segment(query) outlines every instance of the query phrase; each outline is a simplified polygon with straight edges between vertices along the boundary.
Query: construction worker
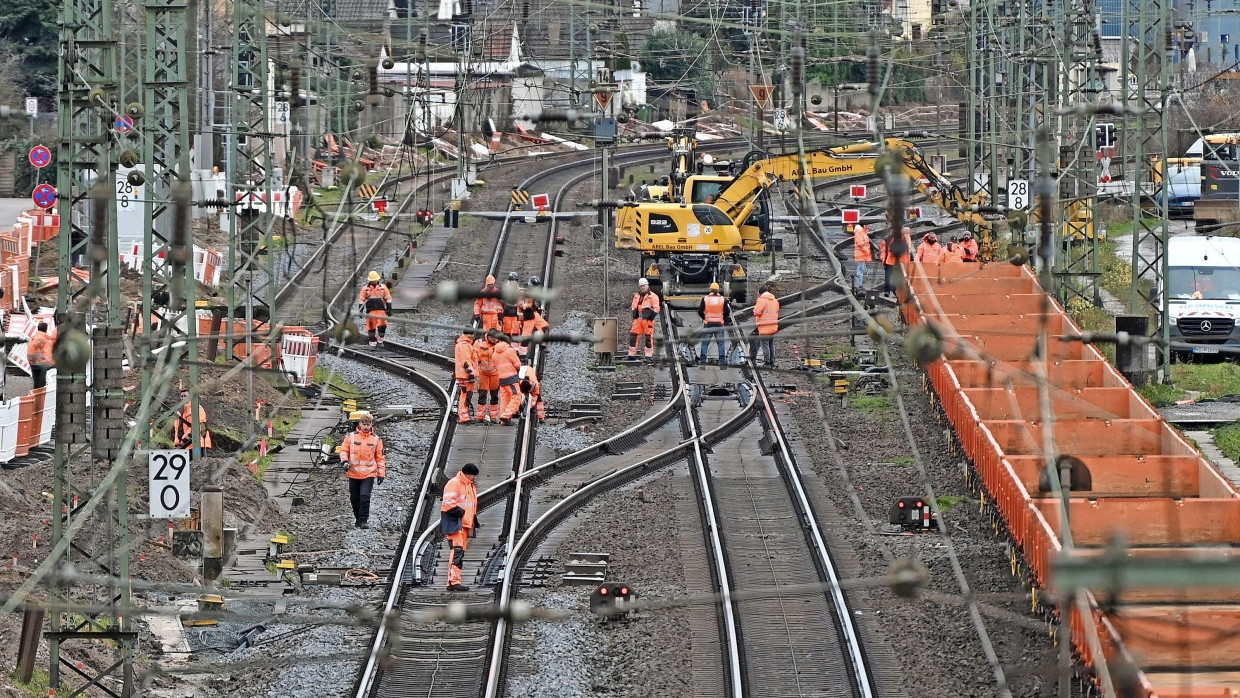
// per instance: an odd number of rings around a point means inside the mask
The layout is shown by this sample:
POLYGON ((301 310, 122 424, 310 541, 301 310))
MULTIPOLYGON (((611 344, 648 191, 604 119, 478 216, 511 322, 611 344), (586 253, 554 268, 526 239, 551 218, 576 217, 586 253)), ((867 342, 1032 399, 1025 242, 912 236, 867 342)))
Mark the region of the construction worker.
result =
POLYGON ((476 356, 474 345, 473 333, 465 330, 458 338, 455 347, 455 377, 460 388, 460 393, 458 409, 458 423, 466 424, 471 421, 471 404, 473 395, 477 388, 477 380, 475 368, 476 356))
POLYGON ((853 227, 854 252, 853 256, 856 264, 854 288, 858 290, 864 289, 864 278, 868 262, 873 262, 873 252, 869 228, 859 223, 853 227))
POLYGON ((339 452, 341 462, 346 468, 349 481, 350 499, 357 529, 368 529, 371 493, 376 484, 382 485, 386 475, 386 462, 383 441, 375 434, 373 416, 368 412, 363 411, 357 414, 357 426, 355 431, 346 436, 339 452))
POLYGON ((506 338, 497 334, 497 340, 494 345, 493 352, 495 366, 497 371, 499 387, 499 402, 500 424, 506 426, 513 424, 512 417, 519 407, 520 399, 519 389, 521 362, 520 356, 506 338), (510 406, 513 401, 517 403, 516 407, 510 406))
POLYGON ((726 298, 721 295, 719 283, 711 282, 708 294, 699 302, 698 313, 703 321, 703 329, 699 355, 699 363, 707 362, 708 345, 713 336, 716 344, 718 355, 718 362, 722 364, 726 363, 725 336, 725 325, 731 321, 729 305, 726 298))
POLYGON ((891 280, 894 268, 899 264, 911 261, 912 257, 911 228, 904 226, 897 237, 893 230, 880 244, 880 259, 884 269, 884 276, 883 295, 891 295, 894 290, 891 280))
POLYGON ((630 345, 628 356, 637 356, 640 339, 643 335, 646 339, 644 354, 648 359, 654 356, 654 321, 660 311, 660 302, 658 296, 649 290, 649 281, 644 277, 638 279, 638 292, 634 294, 631 305, 633 321, 630 333, 630 345))
POLYGON ((501 323, 500 319, 503 309, 503 305, 499 290, 494 276, 488 275, 485 280, 484 286, 481 292, 480 297, 476 299, 474 307, 474 320, 484 332, 493 329, 498 329, 501 323))
POLYGON ((503 292, 501 322, 500 328, 502 332, 510 337, 514 337, 520 334, 521 320, 518 307, 523 297, 523 289, 519 288, 518 276, 516 272, 510 272, 503 292))
POLYGON ((752 359, 756 364, 759 345, 765 346, 765 367, 775 367, 775 359, 774 334, 779 330, 779 317, 780 303, 771 291, 771 287, 765 283, 759 287, 759 295, 756 301, 753 312, 756 325, 755 333, 759 339, 751 340, 750 353, 752 359))
POLYGON ((499 377, 495 361, 494 350, 499 335, 497 330, 493 329, 474 342, 475 370, 479 392, 476 419, 486 423, 498 421, 500 415, 499 396, 499 377))
POLYGON ((468 546, 468 541, 480 525, 477 516, 477 498, 476 479, 479 473, 479 467, 473 463, 466 463, 457 474, 446 483, 442 499, 440 527, 449 547, 447 591, 468 591, 469 587, 460 584, 465 552, 468 546))
POLYGON ((46 387, 46 379, 47 373, 54 365, 54 360, 52 352, 53 342, 51 335, 47 331, 49 326, 44 322, 39 322, 35 332, 28 341, 27 350, 27 355, 31 370, 34 388, 46 387))
POLYGON ((958 262, 962 261, 962 251, 960 245, 960 241, 958 237, 953 236, 949 242, 944 247, 942 257, 942 262, 958 262))
POLYGON ((916 260, 924 264, 936 264, 940 263, 944 260, 945 252, 942 247, 938 242, 937 236, 933 233, 927 233, 923 238, 921 244, 917 247, 916 260))
POLYGON ((392 300, 391 294, 385 283, 381 282, 380 274, 376 271, 370 271, 368 277, 368 284, 362 288, 357 301, 366 317, 366 329, 370 346, 375 346, 384 342, 392 300))
POLYGON ((962 236, 961 243, 961 261, 966 262, 974 262, 978 261, 978 256, 979 250, 977 242, 973 238, 971 231, 965 231, 962 236))
POLYGON ((518 381, 517 385, 518 391, 517 398, 507 404, 505 414, 508 420, 514 419, 521 409, 524 403, 524 397, 528 395, 532 401, 531 405, 537 418, 540 422, 546 419, 545 406, 541 398, 540 385, 535 370, 532 366, 521 366, 518 373, 518 381))
POLYGON ((199 443, 195 448, 192 437, 192 418, 193 412, 191 408, 190 395, 188 389, 181 389, 180 398, 185 403, 173 419, 173 439, 175 447, 196 451, 213 447, 213 440, 210 432, 207 428, 207 412, 200 402, 198 412, 199 443))
MULTIPOLYGON (((521 322, 519 330, 521 336, 525 337, 518 346, 518 353, 523 356, 527 355, 529 347, 535 337, 535 333, 544 332, 549 328, 549 323, 544 319, 540 305, 533 298, 524 297, 518 306, 521 322)), ((531 286, 537 286, 539 278, 535 276, 530 279, 531 286)))

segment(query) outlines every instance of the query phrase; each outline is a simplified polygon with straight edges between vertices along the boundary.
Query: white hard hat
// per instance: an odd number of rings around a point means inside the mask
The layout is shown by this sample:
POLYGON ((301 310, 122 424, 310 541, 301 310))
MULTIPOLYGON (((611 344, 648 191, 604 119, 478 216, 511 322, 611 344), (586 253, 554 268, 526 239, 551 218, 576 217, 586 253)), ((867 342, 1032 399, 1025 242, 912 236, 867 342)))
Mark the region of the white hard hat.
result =
POLYGON ((518 377, 522 380, 526 379, 529 370, 529 366, 521 366, 518 373, 518 377))
POLYGON ((648 286, 649 284, 648 280, 644 277, 638 279, 638 286, 648 286))

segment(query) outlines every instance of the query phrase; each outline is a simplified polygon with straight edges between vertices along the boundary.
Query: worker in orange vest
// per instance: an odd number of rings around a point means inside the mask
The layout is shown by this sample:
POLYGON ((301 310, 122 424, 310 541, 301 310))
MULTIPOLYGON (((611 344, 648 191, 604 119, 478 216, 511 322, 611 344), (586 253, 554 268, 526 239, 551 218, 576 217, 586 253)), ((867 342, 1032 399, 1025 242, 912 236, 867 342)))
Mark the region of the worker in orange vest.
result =
POLYGON ((942 262, 958 262, 962 261, 962 250, 960 246, 960 242, 958 237, 952 237, 950 241, 943 247, 942 258, 942 262))
POLYGON ((518 372, 517 397, 507 403, 504 414, 508 420, 514 419, 521 409, 524 403, 525 396, 529 396, 531 400, 531 405, 536 417, 540 422, 546 419, 545 406, 541 397, 540 385, 535 370, 532 366, 521 366, 518 372))
POLYGON ((944 260, 945 252, 942 247, 938 242, 937 236, 933 233, 927 233, 923 238, 921 243, 918 247, 916 255, 916 260, 924 264, 936 264, 940 263, 944 260))
POLYGON ((501 323, 500 318, 503 311, 503 305, 494 275, 488 275, 485 280, 484 286, 474 305, 474 320, 484 332, 493 329, 498 329, 501 323))
POLYGON ((503 336, 496 333, 496 341, 493 346, 494 361, 498 377, 499 389, 499 402, 500 424, 505 426, 512 425, 512 418, 517 408, 511 407, 510 403, 516 401, 519 409, 520 395, 518 385, 520 381, 519 374, 522 365, 520 357, 513 346, 503 336))
POLYGON ((634 294, 631 304, 633 322, 630 332, 630 347, 628 351, 628 356, 636 356, 641 337, 646 337, 646 346, 643 354, 649 358, 654 356, 654 321, 660 311, 660 302, 657 294, 650 291, 648 280, 643 277, 638 280, 638 292, 634 294))
POLYGON ((766 355, 764 367, 775 367, 775 359, 774 334, 779 330, 779 317, 780 303, 771 291, 771 287, 765 283, 759 287, 759 295, 755 303, 753 314, 757 326, 755 330, 758 339, 751 341, 750 352, 751 358, 756 364, 759 345, 764 346, 766 355))
POLYGON ((207 412, 200 402, 198 412, 199 443, 195 447, 192 437, 192 413, 189 390, 182 389, 180 393, 181 400, 186 402, 173 419, 173 438, 175 447, 192 450, 196 452, 213 447, 213 440, 210 432, 207 428, 207 412))
POLYGON ((706 363, 709 343, 713 336, 718 354, 718 362, 722 364, 726 363, 725 338, 725 326, 731 319, 729 306, 726 298, 721 295, 719 283, 711 282, 708 294, 699 302, 698 313, 703 321, 702 339, 699 354, 699 363, 706 363))
POLYGON ((471 422, 472 398, 477 388, 477 373, 474 367, 476 362, 473 334, 469 331, 464 331, 458 338, 454 349, 455 374, 460 390, 458 410, 458 423, 465 424, 471 422))
POLYGON ((447 591, 469 591, 469 587, 461 584, 465 552, 468 546, 468 541, 480 526, 477 516, 477 496, 476 479, 479 473, 479 467, 473 463, 466 463, 457 474, 446 483, 441 503, 440 529, 449 547, 447 591))
POLYGON ((974 262, 978 261, 978 256, 979 250, 977 242, 973 238, 972 232, 966 231, 962 234, 961 246, 962 252, 961 257, 961 261, 968 262, 974 262))
POLYGON ((498 420, 500 415, 499 396, 499 377, 495 361, 494 350, 499 336, 498 331, 493 329, 474 342, 475 361, 475 375, 477 379, 479 392, 476 419, 486 423, 498 420))
POLYGON ((868 262, 873 262, 873 252, 869 228, 859 223, 853 227, 854 252, 853 256, 856 264, 854 288, 858 290, 864 290, 864 279, 868 262))
POLYGON ((519 285, 517 272, 510 272, 503 291, 501 321, 500 330, 511 338, 520 334, 521 323, 519 305, 524 297, 523 292, 519 285))
POLYGON ((897 237, 894 230, 880 242, 880 260, 884 269, 884 276, 883 295, 890 295, 894 290, 891 280, 894 268, 899 264, 911 261, 912 257, 911 228, 904 226, 897 237))
POLYGON ((361 305, 366 318, 366 329, 370 346, 375 346, 384 342, 392 300, 391 294, 385 283, 381 283, 381 277, 377 271, 371 271, 368 276, 368 283, 362 288, 357 302, 361 305))
POLYGON ((52 350, 54 341, 47 331, 49 326, 44 322, 39 322, 35 332, 29 340, 27 347, 27 357, 30 365, 34 388, 45 387, 47 373, 54 365, 52 350))
POLYGON ((368 521, 370 510, 370 501, 373 488, 376 484, 382 485, 386 475, 386 461, 383 442, 374 432, 373 416, 368 412, 362 412, 358 417, 356 430, 345 437, 339 453, 342 465, 346 466, 350 489, 350 500, 355 518, 355 527, 363 529, 369 528, 368 521))

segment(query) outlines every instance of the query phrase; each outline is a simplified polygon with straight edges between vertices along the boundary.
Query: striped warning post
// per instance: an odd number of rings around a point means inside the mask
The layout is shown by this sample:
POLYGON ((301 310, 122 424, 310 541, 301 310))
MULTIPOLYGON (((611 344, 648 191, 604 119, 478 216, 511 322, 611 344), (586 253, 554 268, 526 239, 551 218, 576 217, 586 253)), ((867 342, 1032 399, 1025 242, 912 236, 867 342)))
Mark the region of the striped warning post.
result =
POLYGON ((530 197, 529 192, 525 190, 513 189, 511 199, 513 207, 519 207, 528 204, 530 197))
POLYGON ((365 199, 372 199, 377 195, 378 191, 377 186, 368 184, 363 184, 358 186, 357 191, 360 196, 365 199))

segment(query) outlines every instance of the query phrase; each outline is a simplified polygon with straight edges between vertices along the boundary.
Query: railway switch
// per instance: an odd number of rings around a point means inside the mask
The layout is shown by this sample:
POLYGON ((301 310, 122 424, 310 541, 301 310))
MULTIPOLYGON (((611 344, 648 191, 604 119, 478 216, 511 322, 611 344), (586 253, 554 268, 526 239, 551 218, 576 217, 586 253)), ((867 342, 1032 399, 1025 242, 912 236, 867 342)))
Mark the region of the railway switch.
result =
POLYGON ((924 498, 916 497, 905 497, 898 500, 889 510, 889 522, 893 525, 897 525, 907 530, 929 530, 938 528, 938 521, 933 515, 931 506, 924 498))

